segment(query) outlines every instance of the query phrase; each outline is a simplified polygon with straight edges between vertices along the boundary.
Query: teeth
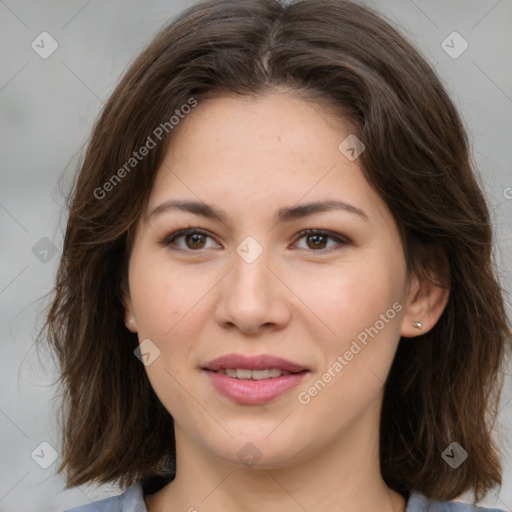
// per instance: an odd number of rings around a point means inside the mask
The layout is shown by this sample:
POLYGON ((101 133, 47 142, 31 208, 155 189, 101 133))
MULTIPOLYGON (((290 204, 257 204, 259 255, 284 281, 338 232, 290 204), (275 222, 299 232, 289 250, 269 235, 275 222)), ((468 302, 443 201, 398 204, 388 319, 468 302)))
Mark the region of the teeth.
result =
POLYGON ((252 376, 252 371, 248 369, 236 369, 236 377, 239 379, 250 379, 252 376))
POLYGON ((266 379, 270 377, 270 370, 266 369, 264 370, 252 370, 252 379, 257 380, 262 380, 266 379))
POLYGON ((229 377, 244 380, 263 380, 271 378, 276 378, 282 376, 289 375, 290 372, 279 369, 249 370, 251 369, 229 369, 219 369, 217 373, 225 374, 229 377))

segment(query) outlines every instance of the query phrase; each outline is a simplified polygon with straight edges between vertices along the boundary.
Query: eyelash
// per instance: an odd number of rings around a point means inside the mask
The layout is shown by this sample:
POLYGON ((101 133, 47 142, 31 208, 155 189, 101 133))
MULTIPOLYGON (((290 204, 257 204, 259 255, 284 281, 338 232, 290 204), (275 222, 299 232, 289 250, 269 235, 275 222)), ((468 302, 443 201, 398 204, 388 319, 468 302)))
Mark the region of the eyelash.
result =
MULTIPOLYGON (((348 239, 337 234, 329 231, 318 229, 307 229, 300 232, 297 236, 296 241, 297 241, 309 235, 318 235, 327 237, 335 241, 338 247, 334 246, 327 248, 315 250, 316 249, 309 249, 310 252, 324 253, 343 246, 349 245, 351 243, 348 239)), ((199 234, 214 239, 209 233, 199 228, 187 228, 176 231, 165 237, 159 244, 165 247, 175 244, 176 240, 187 235, 194 234, 199 234)), ((176 247, 173 249, 189 252, 200 252, 205 249, 185 249, 176 247)))

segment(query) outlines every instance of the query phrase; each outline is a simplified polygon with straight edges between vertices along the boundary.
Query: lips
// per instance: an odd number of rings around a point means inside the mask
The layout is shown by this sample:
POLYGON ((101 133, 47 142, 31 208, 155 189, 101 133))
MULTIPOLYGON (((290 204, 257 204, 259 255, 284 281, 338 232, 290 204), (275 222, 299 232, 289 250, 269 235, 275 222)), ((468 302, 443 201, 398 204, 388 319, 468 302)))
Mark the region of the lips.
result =
POLYGON ((309 372, 307 368, 297 363, 270 355, 246 356, 235 354, 230 354, 211 361, 204 366, 203 370, 216 390, 225 397, 239 404, 254 405, 265 403, 271 401, 299 384, 309 372))
POLYGON ((307 370, 307 368, 297 363, 274 356, 265 354, 254 356, 246 356, 238 354, 230 354, 218 358, 206 364, 204 369, 212 371, 231 369, 264 370, 277 369, 287 372, 294 373, 302 372, 307 370))

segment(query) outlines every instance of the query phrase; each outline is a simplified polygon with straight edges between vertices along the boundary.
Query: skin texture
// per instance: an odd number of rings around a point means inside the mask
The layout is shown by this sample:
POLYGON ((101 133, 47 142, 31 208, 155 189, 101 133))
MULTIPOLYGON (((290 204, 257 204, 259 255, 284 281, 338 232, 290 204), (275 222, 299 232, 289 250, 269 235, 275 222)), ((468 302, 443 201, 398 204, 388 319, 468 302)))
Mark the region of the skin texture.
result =
POLYGON ((398 511, 405 508, 405 499, 385 485, 379 470, 379 420, 384 384, 401 335, 412 338, 433 328, 446 304, 448 292, 414 276, 408 281, 399 231, 388 209, 365 179, 356 161, 350 162, 337 147, 351 133, 349 125, 333 119, 323 110, 283 89, 255 98, 217 98, 203 101, 176 127, 146 208, 138 223, 129 266, 129 293, 125 294, 126 326, 143 340, 150 339, 161 353, 146 369, 156 394, 175 420, 178 472, 174 481, 146 500, 149 512, 196 509, 209 511, 262 510, 289 512, 300 510, 351 511, 371 510, 398 511), (210 360, 229 353, 250 355, 271 354, 300 363, 311 371, 298 387, 263 405, 239 405, 215 391, 202 368, 210 360), (299 402, 298 395, 319 379, 365 328, 372 326, 395 304, 401 308, 307 405, 299 402), (277 222, 278 209, 324 200, 342 200, 362 210, 368 218, 343 210, 318 213, 299 219, 277 222), (171 209, 149 216, 156 207, 171 199, 202 201, 225 211, 225 222, 171 209), (250 235, 264 250, 254 262, 248 264, 235 250, 250 235), (188 227, 201 228, 209 235, 193 239, 182 237, 166 247, 159 243, 172 233, 188 227), (236 453, 249 442, 256 446, 261 457, 251 468, 242 463, 236 453), (303 229, 328 230, 349 241, 341 244, 336 238, 300 236, 303 229), (423 322, 421 332, 411 325, 416 320, 423 322))

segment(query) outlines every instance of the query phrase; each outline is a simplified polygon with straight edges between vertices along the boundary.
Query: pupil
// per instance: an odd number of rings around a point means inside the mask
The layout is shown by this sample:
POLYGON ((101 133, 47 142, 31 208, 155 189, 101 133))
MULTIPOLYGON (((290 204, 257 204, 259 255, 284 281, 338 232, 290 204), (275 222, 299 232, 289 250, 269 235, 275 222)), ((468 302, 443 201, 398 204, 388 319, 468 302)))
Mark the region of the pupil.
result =
POLYGON ((317 248, 319 247, 324 248, 326 239, 325 235, 315 234, 313 235, 309 235, 308 237, 308 241, 313 241, 313 246, 311 247, 310 245, 310 248, 317 248))
POLYGON ((194 248, 201 248, 204 244, 204 235, 198 233, 194 233, 194 234, 187 235, 187 241, 188 245, 193 247, 194 248))

